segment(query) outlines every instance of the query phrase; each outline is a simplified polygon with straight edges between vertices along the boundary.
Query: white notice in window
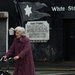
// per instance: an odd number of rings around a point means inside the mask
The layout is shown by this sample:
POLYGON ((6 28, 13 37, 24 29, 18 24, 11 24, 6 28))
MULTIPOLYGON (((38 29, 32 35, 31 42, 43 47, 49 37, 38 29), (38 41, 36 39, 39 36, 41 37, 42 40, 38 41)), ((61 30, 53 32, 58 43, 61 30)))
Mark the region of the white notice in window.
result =
POLYGON ((29 21, 31 22, 27 22, 26 26, 25 24, 26 28, 25 26, 26 30, 26 37, 27 35, 30 39, 30 40, 34 41, 39 40, 37 41, 41 40, 39 41, 45 41, 49 40, 49 23, 46 21, 29 21))

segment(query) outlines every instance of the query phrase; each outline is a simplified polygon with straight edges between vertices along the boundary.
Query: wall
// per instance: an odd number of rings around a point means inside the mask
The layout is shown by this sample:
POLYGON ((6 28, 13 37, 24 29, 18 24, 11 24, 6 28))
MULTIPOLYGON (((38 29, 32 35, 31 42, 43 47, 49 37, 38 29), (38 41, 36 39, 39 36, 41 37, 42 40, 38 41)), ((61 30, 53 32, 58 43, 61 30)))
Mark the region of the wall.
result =
MULTIPOLYGON (((69 9, 72 11, 68 11, 67 9, 68 6, 72 6, 75 5, 75 1, 73 0, 65 0, 67 1, 63 0, 36 0, 38 1, 34 0, 17 0, 20 2, 24 1, 25 2, 29 2, 27 1, 32 2, 39 2, 47 4, 48 7, 42 8, 42 11, 46 11, 45 12, 50 14, 52 16, 48 17, 44 17, 39 19, 40 21, 43 20, 47 20, 50 25, 50 40, 49 40, 45 43, 31 43, 33 54, 35 62, 36 61, 60 61, 64 60, 64 56, 63 45, 63 19, 66 18, 75 18, 73 13, 73 15, 70 13, 75 11, 72 9, 73 10, 69 9), (64 11, 64 8, 59 10, 60 9, 53 11, 51 7, 56 7, 57 5, 57 9, 59 7, 63 8, 61 7, 65 7, 66 8, 64 11), (70 16, 68 15, 71 14, 70 16)), ((14 28, 19 25, 20 17, 20 16, 21 15, 17 14, 15 6, 13 2, 11 1, 13 0, 6 0, 8 1, 2 0, 0 0, 1 5, 0 3, 1 12, 2 11, 8 11, 9 13, 9 29, 10 27, 14 27, 14 28)), ((15 37, 13 36, 9 36, 9 46, 10 46, 13 40, 11 40, 15 37)), ((26 21, 25 24, 27 23, 26 21)))

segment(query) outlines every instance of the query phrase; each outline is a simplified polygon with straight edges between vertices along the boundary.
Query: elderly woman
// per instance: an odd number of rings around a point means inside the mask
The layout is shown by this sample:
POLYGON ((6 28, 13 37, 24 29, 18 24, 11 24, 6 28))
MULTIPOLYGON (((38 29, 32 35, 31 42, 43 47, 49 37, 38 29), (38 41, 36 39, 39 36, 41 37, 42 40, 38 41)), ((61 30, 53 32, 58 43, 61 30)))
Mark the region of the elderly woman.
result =
POLYGON ((11 56, 13 52, 14 53, 15 53, 14 61, 15 59, 16 61, 15 66, 15 70, 13 74, 14 75, 35 75, 35 71, 33 59, 32 52, 30 45, 30 41, 29 40, 25 35, 25 29, 22 27, 16 27, 15 29, 16 33, 16 37, 13 42, 13 43, 8 51, 5 56, 3 56, 5 59, 11 56))

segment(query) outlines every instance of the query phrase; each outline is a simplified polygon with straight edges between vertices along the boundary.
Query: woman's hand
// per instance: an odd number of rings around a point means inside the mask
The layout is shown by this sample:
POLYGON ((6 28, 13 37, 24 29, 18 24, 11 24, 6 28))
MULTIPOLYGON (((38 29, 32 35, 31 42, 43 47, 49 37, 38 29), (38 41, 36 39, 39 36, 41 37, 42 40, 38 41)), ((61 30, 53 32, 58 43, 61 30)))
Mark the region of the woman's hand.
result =
POLYGON ((20 57, 19 56, 15 56, 14 59, 14 60, 18 60, 20 57))
POLYGON ((8 58, 6 57, 8 56, 3 56, 4 59, 8 58))

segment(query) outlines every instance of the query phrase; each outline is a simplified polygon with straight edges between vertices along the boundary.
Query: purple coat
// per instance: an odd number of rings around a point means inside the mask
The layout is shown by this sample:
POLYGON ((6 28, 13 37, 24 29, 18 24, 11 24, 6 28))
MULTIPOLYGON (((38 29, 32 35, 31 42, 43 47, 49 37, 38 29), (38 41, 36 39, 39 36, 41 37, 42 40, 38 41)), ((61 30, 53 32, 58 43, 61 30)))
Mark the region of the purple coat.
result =
POLYGON ((9 57, 13 54, 11 53, 15 53, 15 55, 20 57, 20 59, 16 60, 15 66, 15 70, 13 74, 14 75, 35 75, 35 71, 33 59, 32 52, 30 45, 30 43, 29 39, 25 36, 24 37, 23 36, 21 40, 16 38, 15 38, 13 43, 10 48, 6 54, 7 57, 9 57))

